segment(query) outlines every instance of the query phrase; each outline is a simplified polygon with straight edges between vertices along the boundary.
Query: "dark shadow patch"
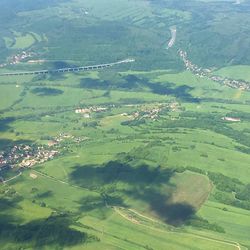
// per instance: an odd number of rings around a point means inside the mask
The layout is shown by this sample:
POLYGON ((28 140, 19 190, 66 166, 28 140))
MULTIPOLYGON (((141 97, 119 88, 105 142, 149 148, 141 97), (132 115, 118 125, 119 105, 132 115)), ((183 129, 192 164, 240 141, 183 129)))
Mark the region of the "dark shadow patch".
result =
POLYGON ((38 87, 33 89, 32 88, 31 93, 32 93, 38 96, 56 96, 60 95, 64 93, 65 92, 59 89, 52 88, 42 87, 38 87))
POLYGON ((174 203, 176 204, 171 204, 164 206, 162 211, 161 209, 162 214, 161 217, 164 217, 166 221, 167 222, 172 225, 178 226, 184 223, 193 216, 196 211, 195 210, 190 204, 186 203, 174 203))
POLYGON ((127 206, 124 202, 122 198, 114 194, 110 195, 108 194, 104 194, 103 196, 105 203, 109 204, 111 206, 118 206, 127 207, 127 206))
POLYGON ((110 90, 113 89, 129 90, 138 91, 145 91, 149 89, 150 92, 160 95, 170 95, 180 99, 187 102, 192 102, 199 103, 201 100, 198 98, 193 97, 190 93, 194 88, 187 85, 182 85, 176 87, 174 83, 167 82, 165 83, 160 83, 158 82, 154 83, 145 78, 140 78, 134 75, 128 75, 123 77, 119 76, 111 80, 103 80, 87 78, 81 79, 80 86, 82 88, 110 90))
POLYGON ((0 230, 0 238, 7 242, 14 242, 22 244, 26 244, 37 249, 46 246, 46 247, 51 246, 55 247, 57 246, 61 248, 75 245, 82 244, 88 239, 88 235, 85 233, 70 228, 72 221, 68 218, 64 216, 52 216, 47 219, 39 220, 32 221, 26 224, 22 225, 16 225, 9 223, 1 223, 0 230))
POLYGON ((140 78, 136 76, 132 75, 130 75, 125 77, 126 81, 131 84, 133 83, 137 86, 144 86, 149 88, 153 93, 161 95, 171 95, 184 101, 191 102, 200 102, 200 99, 196 98, 193 97, 189 92, 195 89, 187 85, 182 85, 174 88, 175 84, 168 82, 164 83, 158 83, 160 82, 153 83, 148 80, 149 79, 144 78, 140 78))
POLYGON ((93 210, 96 209, 101 209, 105 207, 105 203, 103 198, 99 196, 99 197, 88 196, 83 198, 79 201, 80 206, 80 210, 84 212, 88 212, 93 210))
POLYGON ((124 204, 123 199, 116 194, 108 194, 104 192, 99 196, 88 196, 83 198, 78 202, 80 205, 80 211, 83 212, 90 212, 94 210, 99 209, 100 210, 105 208, 108 206, 121 206, 126 207, 126 204, 124 204))
POLYGON ((137 186, 149 184, 153 182, 162 183, 168 182, 174 172, 172 170, 157 168, 151 168, 147 165, 143 165, 136 167, 131 167, 128 163, 124 163, 117 161, 111 161, 102 166, 87 165, 85 166, 76 166, 74 171, 71 174, 71 179, 78 184, 82 186, 94 189, 101 187, 106 184, 112 183, 120 181, 123 182, 130 183, 137 186))
POLYGON ((1 238, 1 233, 4 229, 4 225, 11 223, 21 223, 21 219, 17 218, 19 217, 15 217, 12 215, 10 215, 10 211, 13 209, 19 209, 21 208, 18 203, 23 199, 21 197, 9 198, 5 198, 1 197, 0 200, 0 236, 1 238))
POLYGON ((53 62, 53 64, 54 69, 71 68, 78 67, 77 65, 73 65, 68 63, 64 61, 57 61, 53 62))
POLYGON ((51 216, 45 219, 34 220, 30 222, 23 224, 21 219, 8 215, 12 208, 19 209, 23 209, 17 204, 23 199, 20 197, 15 197, 10 199, 4 198, 0 198, 0 236, 1 248, 5 249, 5 243, 7 247, 9 243, 23 244, 21 245, 25 248, 34 249, 40 249, 44 247, 47 247, 55 249, 63 249, 66 247, 75 246, 73 245, 83 244, 87 241, 94 241, 98 240, 97 238, 84 232, 81 232, 71 228, 75 223, 74 217, 67 214, 64 214, 51 216))
POLYGON ((53 196, 53 192, 50 190, 48 191, 46 191, 42 193, 36 195, 36 198, 48 198, 53 196))
POLYGON ((14 117, 10 117, 6 118, 0 119, 0 132, 2 132, 6 131, 11 128, 9 125, 10 124, 16 120, 14 117))
POLYGON ((32 141, 28 140, 16 140, 16 141, 8 139, 0 139, 0 150, 4 150, 5 151, 7 149, 16 145, 24 144, 29 145, 33 143, 32 141))
POLYGON ((81 78, 80 85, 81 88, 98 89, 108 89, 112 87, 112 84, 110 82, 103 80, 105 81, 102 81, 98 79, 87 78, 83 78, 82 80, 81 78))
POLYGON ((171 203, 171 194, 167 194, 161 192, 155 188, 150 187, 143 190, 134 190, 129 194, 135 199, 137 199, 142 200, 146 202, 150 205, 151 210, 155 213, 165 222, 174 226, 179 226, 183 224, 194 215, 196 211, 195 211, 194 207, 187 203, 171 203))
POLYGON ((103 199, 98 198, 88 197, 80 201, 82 211, 89 211, 94 209, 97 207, 102 208, 105 206, 121 206, 126 207, 126 202, 123 200, 125 195, 125 197, 143 201, 149 204, 151 210, 159 216, 163 221, 175 226, 178 226, 184 223, 195 213, 195 209, 191 205, 184 203, 171 203, 171 197, 172 193, 163 188, 163 185, 168 185, 169 190, 175 188, 168 182, 174 173, 174 170, 157 167, 154 168, 147 165, 132 166, 127 162, 111 161, 101 166, 88 165, 84 166, 76 166, 70 177, 73 182, 83 187, 87 187, 102 193, 103 199))
POLYGON ((19 204, 18 206, 18 201, 19 203, 22 199, 20 197, 16 197, 16 198, 9 199, 5 198, 0 198, 0 212, 3 212, 12 208, 20 208, 19 204))

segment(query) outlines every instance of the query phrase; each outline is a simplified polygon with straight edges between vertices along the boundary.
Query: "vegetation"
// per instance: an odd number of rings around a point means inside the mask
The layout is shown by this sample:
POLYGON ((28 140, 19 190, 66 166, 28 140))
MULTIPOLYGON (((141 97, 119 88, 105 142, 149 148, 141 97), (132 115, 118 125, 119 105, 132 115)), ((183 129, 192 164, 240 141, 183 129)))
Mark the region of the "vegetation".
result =
POLYGON ((101 0, 83 1, 78 0, 12 1, 3 0, 0 9, 0 66, 0 73, 62 68, 114 62, 130 57, 134 58, 135 62, 92 71, 12 76, 0 76, 0 239, 1 249, 185 249, 243 249, 250 244, 250 183, 250 130, 249 91, 230 87, 205 77, 201 78, 186 69, 178 53, 180 49, 186 52, 193 64, 208 70, 210 75, 218 75, 247 82, 250 78, 247 72, 250 63, 248 11, 250 7, 247 2, 236 5, 229 1, 189 1, 101 0), (177 30, 175 44, 166 50, 173 26, 177 30), (37 156, 41 161, 33 163, 37 156))

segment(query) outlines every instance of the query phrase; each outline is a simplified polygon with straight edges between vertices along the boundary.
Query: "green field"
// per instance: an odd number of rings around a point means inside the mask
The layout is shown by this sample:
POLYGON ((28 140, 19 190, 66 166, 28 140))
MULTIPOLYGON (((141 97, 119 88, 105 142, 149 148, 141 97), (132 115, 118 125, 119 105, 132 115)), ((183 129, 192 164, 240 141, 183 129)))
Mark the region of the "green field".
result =
POLYGON ((133 57, 136 62, 117 65, 111 68, 82 72, 39 74, 19 76, 0 76, 0 239, 1 249, 81 249, 138 250, 192 249, 245 250, 250 248, 249 232, 250 228, 250 128, 250 90, 229 86, 195 74, 186 68, 178 53, 180 49, 186 51, 189 59, 198 67, 209 68, 211 74, 242 81, 248 84, 250 59, 248 47, 250 26, 247 18, 248 2, 237 5, 227 1, 163 1, 95 0, 91 1, 69 0, 58 1, 48 0, 36 2, 29 0, 21 5, 16 0, 4 2, 5 8, 0 10, 0 31, 2 35, 0 42, 0 73, 64 68, 113 62, 133 57), (11 64, 11 58, 23 52, 31 52, 32 57, 11 64), (174 25, 177 29, 176 41, 172 48, 166 49, 174 25))

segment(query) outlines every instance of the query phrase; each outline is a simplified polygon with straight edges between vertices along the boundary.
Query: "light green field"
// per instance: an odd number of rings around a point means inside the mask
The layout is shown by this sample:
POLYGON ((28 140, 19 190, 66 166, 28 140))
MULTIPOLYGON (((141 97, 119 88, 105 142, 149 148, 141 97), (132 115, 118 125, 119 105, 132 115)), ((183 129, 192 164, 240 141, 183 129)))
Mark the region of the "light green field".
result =
MULTIPOLYGON (((29 249, 106 250, 247 250, 250 246, 250 200, 247 193, 250 173, 250 92, 232 88, 206 78, 201 78, 186 70, 179 54, 179 50, 187 51, 188 57, 198 67, 216 69, 212 74, 250 81, 249 65, 240 65, 248 60, 248 43, 249 25, 247 13, 240 11, 243 5, 237 6, 228 1, 194 0, 176 2, 172 1, 120 0, 83 0, 26 2, 12 7, 18 0, 6 4, 6 14, 0 7, 1 31, 3 35, 0 60, 3 65, 14 55, 24 50, 32 53, 32 60, 43 63, 31 63, 23 62, 1 68, 0 73, 62 68, 109 63, 129 58, 135 58, 133 63, 122 64, 96 71, 40 74, 25 76, 1 76, 0 81, 0 155, 16 152, 12 147, 17 144, 28 144, 37 156, 37 150, 59 151, 54 158, 25 169, 15 179, 3 182, 0 175, 0 248, 4 250, 29 249), (177 29, 175 45, 166 51, 166 46, 171 37, 170 29, 174 25, 177 29), (88 108, 87 115, 74 112, 79 108, 88 108), (75 235, 82 237, 81 231, 87 237, 87 241, 79 242, 75 235), (238 122, 226 121, 225 117, 241 118, 238 122), (227 67, 235 62, 240 64, 227 67), (67 238, 73 239, 68 245, 67 238), (106 110, 98 112, 98 107, 106 110), (41 243, 37 236, 43 237, 41 243)), ((18 172, 21 160, 5 175, 18 172)))
MULTIPOLYGON (((193 231, 190 233, 169 231, 163 228, 158 228, 149 220, 147 224, 130 221, 129 217, 124 217, 111 208, 105 211, 94 210, 90 213, 79 218, 78 222, 90 227, 87 231, 97 236, 101 239, 101 243, 97 245, 91 243, 86 245, 85 249, 93 249, 97 246, 102 247, 106 246, 109 249, 118 249, 122 248, 129 249, 144 249, 145 245, 158 249, 172 248, 177 249, 189 248, 191 244, 196 244, 195 249, 236 249, 236 247, 225 242, 221 239, 217 241, 215 240, 210 240, 210 236, 199 236, 193 231), (180 236, 182 240, 179 240, 180 236)), ((25 198, 27 202, 20 202, 22 210, 16 209, 15 214, 24 219, 23 223, 32 218, 43 218, 55 208, 62 211, 80 209, 80 200, 84 201, 84 197, 98 197, 98 194, 72 186, 66 183, 61 183, 59 179, 51 179, 51 177, 41 174, 35 170, 27 171, 14 185, 15 190, 25 198), (46 202, 47 208, 42 208, 38 206, 41 201, 46 202), (29 175, 31 173, 37 175, 36 179, 31 178, 29 175), (40 209, 40 213, 35 216, 32 214, 40 209), (36 192, 31 190, 36 188, 36 192), (29 206, 28 210, 24 207, 29 206), (31 203, 32 200, 36 202, 31 203)), ((178 174, 173 180, 173 184, 178 186, 175 198, 177 202, 183 201, 183 192, 186 185, 190 192, 192 188, 196 189, 198 185, 205 193, 209 191, 209 183, 206 179, 206 177, 188 172, 184 174, 178 174)), ((195 197, 185 196, 185 201, 197 203, 197 198, 200 200, 203 195, 198 191, 195 197)), ((76 226, 77 230, 86 230, 80 226, 76 226)), ((81 249, 80 245, 69 249, 81 249)), ((12 214, 15 211, 9 210, 12 214)), ((53 171, 50 174, 54 176, 53 171)))
MULTIPOLYGON (((192 249, 236 249, 236 246, 230 246, 221 242, 215 242, 208 240, 199 238, 191 235, 180 233, 166 232, 152 228, 149 228, 145 226, 132 223, 123 218, 117 214, 113 214, 107 221, 104 221, 100 224, 100 228, 104 233, 102 237, 103 241, 116 246, 119 248, 130 249, 143 249, 143 246, 147 245, 155 249, 187 249, 191 247, 190 245, 191 241, 193 247, 195 243, 195 248, 192 247, 192 249), (118 244, 117 239, 113 239, 105 234, 106 231, 117 236, 119 239, 123 239, 118 244)), ((95 218, 91 217, 87 217, 81 222, 83 223, 92 226, 99 223, 95 218)))
POLYGON ((190 204, 197 209, 199 209, 207 198, 212 188, 212 184, 209 181, 209 179, 202 175, 196 174, 189 172, 183 172, 185 173, 175 175, 172 181, 173 184, 177 185, 177 187, 176 191, 174 191, 172 200, 174 203, 178 203, 185 202, 189 204, 190 204))
POLYGON ((36 40, 35 40, 34 36, 28 33, 24 35, 21 34, 17 32, 13 33, 15 34, 15 43, 13 47, 11 48, 16 49, 24 49, 28 48, 34 44, 36 40))
POLYGON ((250 67, 247 65, 236 65, 238 66, 233 66, 227 67, 220 69, 217 71, 215 71, 215 74, 218 75, 225 77, 228 77, 234 79, 239 79, 247 81, 250 81, 250 75, 249 71, 250 67))
POLYGON ((210 201, 208 201, 199 212, 200 215, 205 218, 212 222, 215 222, 221 225, 225 228, 226 234, 228 238, 237 241, 236 239, 243 243, 241 244, 249 245, 250 243, 249 239, 250 221, 250 212, 242 209, 236 208, 230 206, 224 205, 210 201), (224 211, 226 207, 227 211, 224 211))
POLYGON ((4 109, 7 108, 16 101, 20 98, 20 95, 23 89, 23 87, 22 86, 6 85, 1 85, 0 88, 1 88, 0 95, 0 109, 4 109))

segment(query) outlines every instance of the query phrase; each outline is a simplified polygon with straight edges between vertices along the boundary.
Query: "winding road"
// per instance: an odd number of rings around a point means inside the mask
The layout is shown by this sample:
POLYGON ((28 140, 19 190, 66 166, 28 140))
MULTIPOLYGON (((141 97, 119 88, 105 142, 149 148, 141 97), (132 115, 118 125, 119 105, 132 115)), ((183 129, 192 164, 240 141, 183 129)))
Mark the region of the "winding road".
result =
POLYGON ((21 170, 17 175, 9 179, 3 181, 3 184, 7 183, 17 178, 22 175, 22 174, 21 170))
MULTIPOLYGON (((208 237, 197 234, 185 232, 181 232, 169 231, 164 230, 151 226, 140 223, 140 221, 137 221, 137 220, 130 217, 123 213, 122 213, 121 209, 126 209, 122 207, 112 207, 114 211, 118 214, 123 218, 127 220, 136 225, 145 227, 149 229, 163 233, 172 233, 177 234, 189 235, 193 237, 209 241, 215 242, 233 247, 238 250, 243 250, 243 249, 247 250, 247 248, 245 246, 244 248, 237 242, 233 241, 216 239, 211 237, 208 237)), ((129 211, 134 213, 140 217, 147 219, 154 222, 156 222, 158 221, 154 219, 141 214, 138 212, 134 210, 130 209, 128 209, 129 211)))
MULTIPOLYGON (((135 219, 131 218, 125 213, 122 212, 123 209, 126 210, 126 208, 122 207, 112 206, 109 205, 105 199, 106 207, 110 208, 119 215, 123 218, 138 226, 142 226, 147 228, 151 230, 157 231, 163 233, 177 233, 185 235, 189 235, 193 237, 209 241, 216 242, 220 244, 223 244, 228 246, 233 247, 238 250, 247 250, 247 248, 240 245, 238 242, 227 240, 216 239, 211 237, 207 237, 202 235, 192 233, 184 232, 180 232, 168 231, 157 228, 153 226, 143 224, 139 221, 135 219)), ((68 185, 72 187, 73 187, 90 191, 94 191, 87 188, 84 188, 80 186, 70 184, 69 182, 63 181, 54 177, 52 177, 46 174, 39 171, 33 169, 32 171, 39 175, 57 182, 68 185)), ((152 222, 159 222, 159 221, 152 218, 144 215, 140 213, 133 209, 128 209, 131 212, 137 215, 138 216, 148 220, 152 222)))

